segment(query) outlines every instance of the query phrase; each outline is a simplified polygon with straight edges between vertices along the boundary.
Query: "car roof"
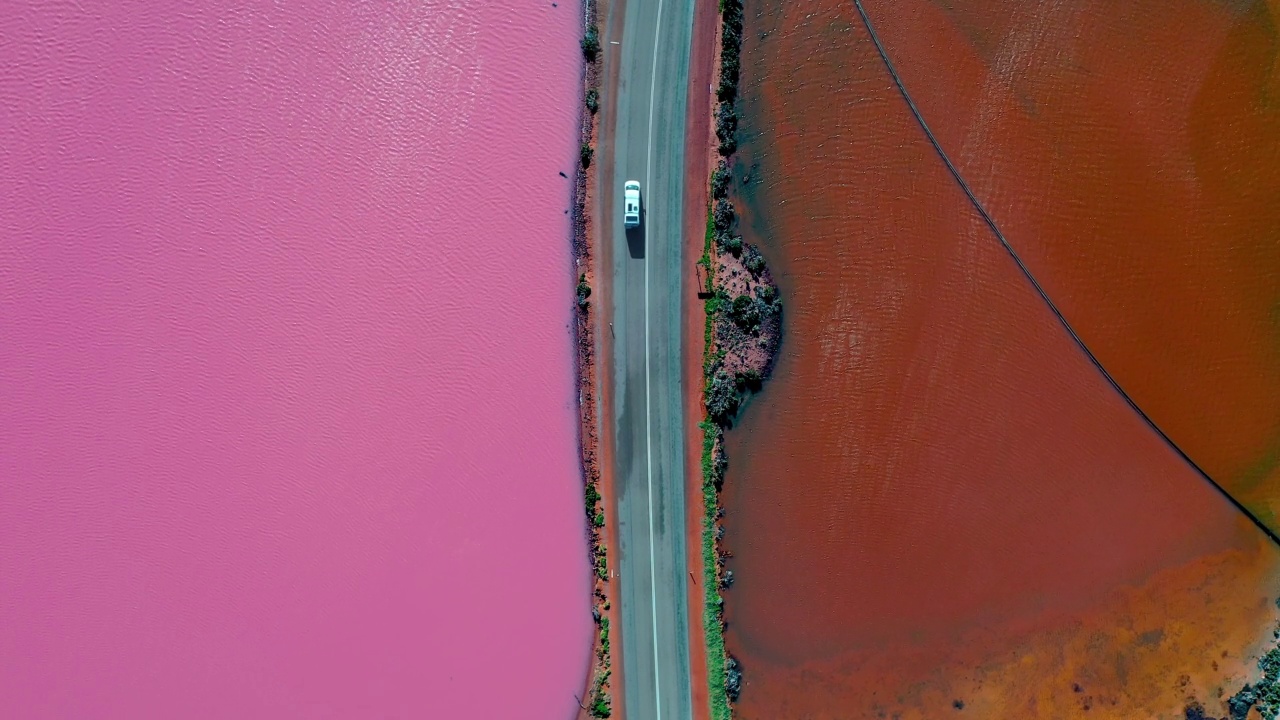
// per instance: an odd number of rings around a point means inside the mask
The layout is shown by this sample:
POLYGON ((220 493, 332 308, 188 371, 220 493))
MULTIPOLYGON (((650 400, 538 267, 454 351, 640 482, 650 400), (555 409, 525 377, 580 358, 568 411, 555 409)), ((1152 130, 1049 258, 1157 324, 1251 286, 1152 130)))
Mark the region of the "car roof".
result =
POLYGON ((625 184, 625 189, 639 189, 640 185, 637 181, 627 181, 625 184))

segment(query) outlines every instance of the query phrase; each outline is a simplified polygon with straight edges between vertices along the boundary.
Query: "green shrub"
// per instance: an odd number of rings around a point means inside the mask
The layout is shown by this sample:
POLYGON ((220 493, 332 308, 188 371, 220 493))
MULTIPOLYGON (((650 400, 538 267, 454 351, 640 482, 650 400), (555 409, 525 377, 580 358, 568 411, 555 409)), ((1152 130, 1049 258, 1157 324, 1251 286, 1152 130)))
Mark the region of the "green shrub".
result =
POLYGON ((717 98, 723 101, 728 101, 732 100, 736 97, 737 89, 737 79, 722 72, 717 89, 717 98))
POLYGON ((771 312, 776 312, 781 309, 781 300, 775 287, 770 285, 762 285, 756 288, 756 296, 765 307, 771 312))
POLYGON ((713 209, 713 219, 715 230, 719 233, 724 233, 731 229, 735 217, 734 206, 728 201, 723 199, 719 199, 715 201, 713 209))
POLYGON ((594 25, 588 27, 582 40, 581 45, 584 57, 589 62, 593 62, 597 57, 601 47, 599 37, 598 28, 594 25))
POLYGON ((1228 704, 1233 720, 1247 718, 1250 708, 1256 706, 1262 718, 1273 718, 1280 714, 1280 648, 1273 648, 1258 661, 1258 667, 1263 673, 1263 678, 1255 685, 1245 684, 1241 690, 1229 699, 1228 704))
POLYGON ((605 523, 605 517, 603 511, 597 511, 594 517, 593 522, 594 527, 599 528, 604 527, 605 523))
POLYGON ((716 168, 711 175, 711 190, 713 198, 724 198, 727 194, 728 187, 732 178, 730 170, 727 161, 721 159, 718 163, 716 168))
POLYGON ((590 113, 593 115, 597 113, 599 109, 599 93, 597 89, 591 88, 586 92, 585 101, 587 107, 590 113))
POLYGON ((725 425, 737 411, 741 401, 736 381, 732 378, 722 373, 717 373, 708 383, 705 394, 706 398, 705 402, 709 417, 718 424, 725 425))
POLYGON ((720 78, 717 93, 720 100, 731 101, 736 97, 740 70, 740 52, 742 37, 742 10, 741 3, 734 0, 725 0, 721 5, 722 27, 722 44, 720 62, 720 78))
POLYGON ((727 139, 732 138, 738 127, 738 117, 734 106, 732 102, 721 102, 717 107, 715 118, 715 126, 717 137, 723 141, 727 139))
POLYGON ((743 241, 741 237, 730 232, 726 231, 717 233, 715 237, 715 241, 718 247, 723 251, 728 252, 737 257, 741 252, 743 248, 743 241))
POLYGON ((728 311, 730 320, 739 327, 748 331, 752 331, 759 327, 761 320, 761 312, 757 300, 750 295, 744 294, 735 297, 728 311))

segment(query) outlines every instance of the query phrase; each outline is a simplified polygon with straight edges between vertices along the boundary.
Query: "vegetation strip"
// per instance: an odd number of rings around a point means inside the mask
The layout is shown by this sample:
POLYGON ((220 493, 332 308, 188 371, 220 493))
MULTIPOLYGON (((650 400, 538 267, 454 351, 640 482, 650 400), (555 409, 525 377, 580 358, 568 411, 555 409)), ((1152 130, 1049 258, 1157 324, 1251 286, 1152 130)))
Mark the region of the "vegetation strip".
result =
POLYGON ((587 209, 588 172, 594 155, 594 117, 600 106, 599 77, 599 34, 594 22, 597 9, 595 0, 587 0, 585 29, 581 46, 584 60, 584 102, 581 112, 581 140, 578 169, 575 175, 573 245, 577 278, 575 289, 576 332, 582 461, 584 473, 584 507, 589 535, 590 559, 593 571, 593 616, 598 628, 593 660, 585 702, 579 698, 579 706, 593 718, 606 718, 612 715, 610 622, 608 615, 610 604, 606 591, 609 572, 607 548, 602 538, 606 520, 600 489, 600 464, 598 454, 598 427, 595 373, 595 329, 591 299, 592 258, 587 209))
POLYGON ((730 158, 736 149, 737 114, 735 105, 738 89, 743 16, 741 0, 720 0, 720 24, 717 102, 713 117, 720 160, 710 178, 710 192, 703 254, 698 263, 706 270, 703 381, 704 420, 699 424, 703 437, 701 461, 703 502, 702 545, 704 604, 703 615, 711 720, 729 720, 742 685, 742 670, 725 648, 722 591, 733 583, 733 574, 723 566, 727 555, 718 544, 724 533, 718 499, 729 461, 724 450, 724 431, 731 425, 747 394, 758 391, 771 370, 781 336, 781 299, 761 253, 735 233, 736 212, 728 196, 733 179, 730 158))
MULTIPOLYGON (((1256 708, 1260 717, 1269 720, 1280 716, 1280 646, 1276 646, 1276 641, 1280 641, 1280 625, 1272 633, 1273 647, 1258 660, 1257 666, 1263 676, 1254 683, 1245 683, 1239 691, 1228 699, 1227 704, 1229 716, 1222 720, 1247 720, 1252 709, 1256 708)), ((1215 720, 1212 716, 1205 714, 1203 706, 1194 701, 1185 708, 1186 720, 1215 720)), ((1280 598, 1275 602, 1280 608, 1280 598)))

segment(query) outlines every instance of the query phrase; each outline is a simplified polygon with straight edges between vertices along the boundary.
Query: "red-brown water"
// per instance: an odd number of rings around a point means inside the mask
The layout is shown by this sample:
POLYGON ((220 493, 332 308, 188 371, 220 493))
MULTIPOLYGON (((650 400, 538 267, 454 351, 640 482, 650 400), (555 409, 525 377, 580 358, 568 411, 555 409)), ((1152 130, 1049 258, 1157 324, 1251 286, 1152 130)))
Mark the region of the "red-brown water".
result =
POLYGON ((1122 9, 1096 0, 1032 3, 985 0, 947 9, 928 2, 873 2, 867 8, 915 100, 963 174, 1091 349, 1145 411, 1199 464, 1275 528, 1280 498, 1280 199, 1280 68, 1274 20, 1265 3, 1131 2, 1122 9))
MULTIPOLYGON (((1072 343, 982 222, 914 122, 849 2, 824 0, 801 5, 747 4, 744 167, 754 179, 742 193, 748 230, 763 246, 786 299, 786 336, 775 375, 728 437, 727 538, 737 582, 727 596, 728 645, 747 670, 741 718, 936 716, 961 704, 976 717, 1172 717, 1192 697, 1220 712, 1219 690, 1241 675, 1270 626, 1280 558, 1259 532, 1135 415, 1072 343)), ((1216 296, 1201 266, 1219 257, 1266 257, 1262 244, 1241 251, 1222 220, 1204 222, 1200 235, 1179 237, 1184 256, 1150 271, 1143 263, 1163 241, 1127 238, 1184 227, 1143 194, 1196 184, 1192 166, 1173 172, 1160 132, 1140 143, 1122 139, 1148 128, 1067 82, 1045 81, 1042 94, 1065 109, 1058 126, 1071 143, 997 122, 1013 112, 981 91, 1010 70, 998 51, 1075 66, 1101 97, 1151 104, 1200 75, 1178 63, 1212 65, 1213 32, 1200 32, 1207 12, 1238 20, 1226 8, 1168 9, 1147 42, 1126 46, 1151 13, 1116 16, 1083 2, 1072 12, 1109 32, 1065 31, 1102 65, 1067 57, 1045 35, 1068 4, 1020 6, 991 2, 948 12, 920 3, 870 5, 909 85, 917 78, 943 145, 964 159, 961 171, 1005 162, 974 188, 1019 222, 1003 228, 1015 245, 1034 234, 1033 265, 1070 317, 1088 307, 1081 331, 1132 363, 1121 383, 1153 365, 1144 398, 1172 396, 1191 433, 1211 417, 1195 393, 1177 393, 1179 376, 1211 389, 1215 372, 1246 388, 1255 370, 1260 393, 1270 392, 1270 336, 1259 330, 1257 301, 1276 286, 1264 262, 1246 262, 1255 297, 1231 284, 1216 296), (1151 323, 1171 334, 1179 311, 1193 316, 1184 346, 1208 345, 1171 372, 1157 342, 1124 329, 1151 323), (1036 166, 1022 177, 1020 131, 1057 164, 1069 149, 1102 147, 1074 175, 1036 166), (1121 58, 1158 51, 1151 68, 1183 68, 1168 85, 1132 79, 1121 58), (1149 289, 1168 283, 1177 287, 1161 316, 1149 289), (1216 237, 1218 248, 1196 263, 1186 256, 1216 237), (1214 312, 1239 319, 1239 329, 1216 329, 1214 312), (1142 287, 1112 288, 1145 271, 1142 287), (1102 310, 1091 305, 1095 289, 1107 290, 1102 310), (1139 295, 1145 307, 1118 322, 1139 295)), ((1213 205, 1213 191, 1201 188, 1202 212, 1219 211, 1240 227, 1268 227, 1270 208, 1213 205)), ((1247 419, 1260 439, 1276 429, 1259 400, 1247 419)), ((1229 95, 1212 114, 1223 123, 1235 106, 1229 95)), ((1030 123, 1048 112, 1023 102, 1030 123)), ((1173 412, 1154 408, 1157 423, 1173 412)))

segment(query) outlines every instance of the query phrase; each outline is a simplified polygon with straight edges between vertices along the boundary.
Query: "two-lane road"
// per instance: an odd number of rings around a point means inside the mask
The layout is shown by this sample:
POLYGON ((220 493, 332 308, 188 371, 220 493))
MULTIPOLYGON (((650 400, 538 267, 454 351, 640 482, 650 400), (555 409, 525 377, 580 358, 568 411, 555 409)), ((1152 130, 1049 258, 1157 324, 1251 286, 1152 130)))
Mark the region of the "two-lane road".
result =
POLYGON ((614 476, 617 480, 623 704, 628 720, 689 720, 691 714, 686 553, 683 403, 681 263, 686 104, 694 0, 627 0, 618 68, 614 145, 603 157, 612 166, 602 202, 621 204, 624 181, 637 179, 642 185, 643 224, 637 230, 624 231, 620 206, 612 216, 605 240, 612 242, 611 293, 614 349, 608 370, 613 387, 614 476))

